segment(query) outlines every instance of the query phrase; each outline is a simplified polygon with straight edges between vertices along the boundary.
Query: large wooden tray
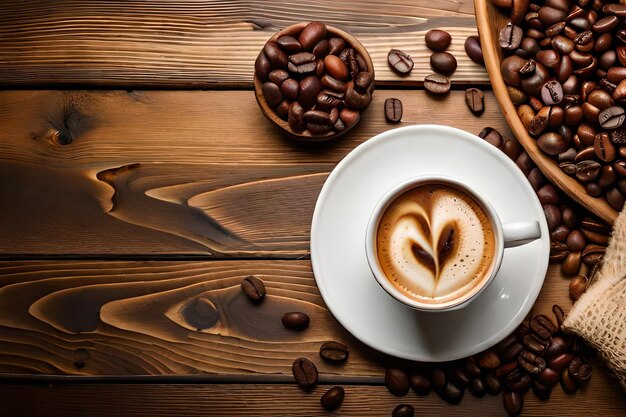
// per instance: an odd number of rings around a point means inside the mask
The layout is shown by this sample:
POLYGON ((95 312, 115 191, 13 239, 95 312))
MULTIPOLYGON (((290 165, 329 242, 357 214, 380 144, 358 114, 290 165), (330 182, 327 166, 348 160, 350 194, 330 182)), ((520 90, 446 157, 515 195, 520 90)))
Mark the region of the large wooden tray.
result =
POLYGON ((562 190, 573 199, 587 209, 612 225, 618 213, 609 205, 604 198, 597 198, 589 196, 581 184, 561 171, 556 162, 548 157, 537 147, 536 142, 527 132, 522 123, 510 98, 504 81, 500 72, 500 66, 503 56, 498 41, 498 36, 501 29, 509 21, 509 17, 504 14, 505 10, 500 9, 492 4, 490 0, 474 0, 476 17, 485 64, 490 77, 495 96, 504 115, 510 127, 519 141, 542 172, 553 184, 562 190))

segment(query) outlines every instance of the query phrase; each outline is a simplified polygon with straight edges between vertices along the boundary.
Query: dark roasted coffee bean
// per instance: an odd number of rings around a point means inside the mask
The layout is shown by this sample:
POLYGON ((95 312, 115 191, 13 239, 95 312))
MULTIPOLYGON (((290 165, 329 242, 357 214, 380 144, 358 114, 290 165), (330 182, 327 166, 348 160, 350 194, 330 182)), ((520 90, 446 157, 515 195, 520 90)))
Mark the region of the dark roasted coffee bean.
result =
POLYGON ((360 118, 360 113, 356 110, 349 109, 347 108, 343 108, 340 112, 339 117, 342 122, 347 126, 351 126, 357 122, 360 118))
POLYGON ((565 242, 570 232, 570 230, 567 226, 563 225, 559 225, 550 235, 550 237, 552 241, 563 242, 565 242))
POLYGON ((554 186, 550 184, 546 184, 537 191, 537 196, 542 204, 556 204, 559 199, 557 190, 554 186))
POLYGON ((547 340, 557 331, 557 329, 553 322, 545 315, 536 315, 530 322, 530 327, 533 333, 542 339, 547 340))
MULTIPOLYGON (((559 336, 555 336, 551 338, 551 339, 549 344, 543 353, 544 359, 549 359, 555 356, 559 355, 568 351, 569 347, 565 340, 559 336)), ((558 316, 557 317, 557 322, 562 323, 563 319, 563 312, 561 308, 558 316)), ((559 308, 561 307, 555 306, 559 308)), ((554 312, 554 306, 553 309, 554 312)))
POLYGON ((567 239, 566 244, 569 250, 573 252, 579 252, 583 250, 585 246, 585 239, 582 233, 578 230, 573 230, 569 235, 567 239))
MULTIPOLYGON (((347 107, 354 109, 363 109, 368 106, 372 98, 371 94, 367 93, 360 93, 352 88, 348 88, 345 94, 345 103, 347 107)), ((318 104, 319 102, 319 95, 318 97, 318 104)))
POLYGON ((329 44, 328 40, 324 39, 323 39, 317 43, 314 47, 312 51, 316 58, 323 58, 327 55, 329 54, 329 44))
POLYGON ((579 271, 581 266, 582 257, 580 252, 569 252, 568 256, 563 262, 561 266, 561 271, 564 275, 568 276, 572 276, 576 275, 579 271))
POLYGON ((450 75, 456 70, 457 66, 457 62, 455 57, 451 54, 447 52, 436 52, 431 55, 430 60, 430 64, 433 69, 445 75, 450 75))
POLYGON ((430 390, 430 380, 423 375, 419 374, 414 374, 410 376, 409 380, 411 388, 415 393, 422 396, 428 394, 430 390))
POLYGON ((537 141, 537 146, 545 153, 551 155, 557 155, 562 152, 568 149, 569 144, 560 134, 552 132, 542 134, 537 141))
POLYGON ((338 55, 345 47, 345 41, 341 38, 334 37, 329 39, 329 53, 333 55, 338 55))
POLYGON ((414 408, 412 405, 408 404, 399 404, 399 405, 395 407, 392 413, 392 417, 414 417, 414 408))
POLYGON ((552 204, 548 204, 543 206, 544 212, 548 225, 550 231, 552 232, 561 222, 561 213, 558 207, 552 204))
POLYGON ((465 364, 465 370, 467 375, 471 378, 477 378, 481 376, 482 376, 483 372, 482 371, 478 365, 478 360, 473 356, 468 358, 465 364))
POLYGON ((323 408, 330 411, 334 410, 340 407, 343 401, 345 396, 345 392, 344 387, 336 386, 331 388, 322 395, 320 402, 323 408))
POLYGON ((319 110, 310 110, 304 113, 304 117, 307 122, 319 124, 326 124, 328 125, 333 124, 329 113, 319 110))
POLYGON ((371 73, 367 72, 359 72, 354 81, 356 91, 357 90, 360 92, 364 92, 371 86, 373 82, 373 78, 371 73))
POLYGON ((321 88, 321 84, 319 78, 312 76, 308 76, 300 81, 300 86, 299 101, 303 107, 307 109, 313 106, 316 102, 317 97, 320 92, 321 88))
POLYGON ((521 394, 511 391, 505 390, 502 395, 503 401, 503 405, 505 410, 510 417, 516 417, 520 415, 523 407, 523 398, 521 394))
POLYGON ((446 49, 450 45, 451 41, 451 37, 449 33, 442 30, 433 29, 427 32, 425 36, 425 43, 431 50, 436 51, 442 51, 446 49))
POLYGON ((618 129, 620 130, 615 130, 610 133, 611 140, 614 144, 619 145, 626 145, 626 130, 622 129, 618 129))
POLYGON ((566 369, 562 371, 560 380, 561 386, 565 392, 569 393, 573 393, 577 391, 578 389, 578 384, 574 381, 571 378, 569 373, 567 369, 566 369))
POLYGON ((591 378, 592 374, 592 369, 591 365, 579 357, 574 357, 570 363, 568 367, 568 374, 571 379, 576 383, 580 385, 584 385, 588 383, 591 378))
POLYGON ((334 78, 327 74, 326 74, 321 77, 321 87, 332 90, 338 92, 345 93, 348 87, 344 81, 338 80, 334 78))
POLYGON ((576 177, 579 181, 584 182, 588 182, 594 180, 599 174, 601 166, 598 162, 590 160, 583 160, 583 161, 576 163, 576 177))
POLYGON ((464 46, 465 51, 468 57, 474 62, 481 65, 484 65, 483 53, 480 44, 480 40, 478 36, 473 35, 468 37, 465 41, 464 46))
POLYGON ((561 84, 557 81, 553 80, 547 82, 542 86, 541 93, 544 104, 548 105, 552 105, 560 103, 563 98, 563 90, 561 84))
POLYGON ((290 100, 294 100, 298 98, 299 92, 299 82, 296 80, 291 78, 284 81, 280 86, 280 90, 283 96, 284 97, 290 100))
POLYGON ((316 73, 317 66, 316 62, 312 62, 300 65, 296 65, 290 62, 289 62, 287 66, 288 69, 291 73, 296 74, 302 75, 307 74, 316 73))
POLYGON ((520 343, 516 342, 506 347, 508 348, 504 349, 500 355, 501 359, 505 362, 514 361, 515 359, 524 348, 524 346, 520 343))
POLYGON ((545 368, 546 364, 545 360, 531 352, 527 351, 522 351, 518 358, 518 362, 519 366, 527 372, 531 374, 537 374, 541 372, 545 368))
POLYGON ((446 374, 443 370, 439 368, 435 368, 433 371, 431 380, 433 388, 439 393, 443 392, 447 383, 447 378, 446 374))
POLYGON ((302 31, 299 36, 298 40, 304 50, 309 51, 320 41, 325 38, 327 33, 327 29, 324 23, 316 21, 313 21, 306 26, 302 31))
POLYGON ((599 33, 605 33, 610 31, 618 25, 619 21, 618 16, 607 16, 595 22, 592 26, 594 32, 599 33))
POLYGON ((263 82, 267 82, 269 78, 269 74, 271 71, 271 65, 263 51, 261 51, 255 61, 255 73, 259 79, 263 82))
POLYGON ((567 246, 563 243, 555 241, 550 242, 550 260, 556 262, 563 262, 569 255, 569 251, 567 250, 567 246))
POLYGON ((310 131, 311 134, 318 135, 325 134, 331 131, 332 129, 331 125, 325 124, 318 124, 309 122, 306 124, 306 128, 310 131))
POLYGON ((530 388, 531 383, 531 379, 530 375, 526 374, 518 368, 515 372, 507 376, 507 381, 506 386, 513 391, 521 393, 527 392, 530 388))
POLYGON ((499 378, 505 377, 517 369, 517 365, 518 366, 516 361, 512 361, 501 366, 495 371, 495 376, 499 378))
POLYGON ((500 358, 492 351, 486 351, 479 356, 479 363, 480 367, 487 369, 495 369, 499 367, 501 363, 500 358))
POLYGON ((408 391, 410 387, 410 383, 407 374, 403 370, 392 368, 386 370, 385 377, 385 384, 389 391, 393 394, 397 396, 404 396, 408 391))
POLYGON ((465 100, 467 105, 471 112, 475 114, 475 115, 479 115, 483 113, 484 109, 484 93, 477 88, 471 88, 466 90, 465 95, 465 100))
POLYGON ((602 128, 607 129, 616 129, 620 127, 624 122, 625 117, 625 112, 623 108, 618 106, 614 106, 606 109, 601 112, 598 117, 598 121, 602 128))
POLYGON ((269 80, 275 84, 279 86, 285 81, 289 78, 289 74, 286 70, 282 69, 278 69, 271 71, 269 74, 269 80))
POLYGON ((596 89, 589 94, 587 98, 588 102, 601 110, 604 110, 612 106, 613 106, 614 102, 610 94, 605 91, 600 89, 596 89))
POLYGON ((545 400, 549 399, 550 395, 553 389, 542 384, 536 380, 532 380, 532 389, 534 394, 541 399, 545 401, 545 400))
POLYGON ((281 36, 276 42, 283 50, 289 54, 294 54, 302 51, 302 47, 298 40, 290 36, 281 36))
POLYGON ((262 92, 264 97, 266 101, 270 106, 275 107, 283 101, 283 96, 279 87, 275 84, 271 82, 265 82, 262 87, 262 92))
POLYGON ((609 205, 615 210, 619 212, 623 209, 624 204, 626 200, 624 196, 621 191, 616 188, 613 188, 606 193, 606 199, 609 205))
POLYGON ((451 382, 448 382, 443 392, 442 398, 449 403, 455 405, 460 403, 463 399, 465 390, 461 387, 457 387, 456 385, 451 382))
POLYGON ((332 108, 337 107, 343 104, 344 100, 345 94, 328 90, 323 90, 317 95, 316 102, 316 108, 328 110, 332 108))
POLYGON ((616 152, 615 147, 611 141, 608 133, 603 132, 595 136, 594 145, 594 151, 596 155, 601 161, 608 162, 612 162, 616 156, 616 152))
POLYGON ((619 160, 614 162, 612 167, 613 167, 614 172, 621 177, 626 177, 626 161, 622 160, 619 160))
POLYGON ((503 143, 503 139, 501 134, 496 130, 490 127, 486 127, 480 132, 479 136, 483 139, 488 143, 497 148, 502 147, 503 143))
POLYGON ((257 303, 263 300, 266 294, 265 286, 262 280, 254 276, 248 276, 241 282, 241 287, 244 292, 252 301, 257 303))
POLYGON ((288 118, 288 122, 290 127, 293 131, 298 132, 305 130, 306 124, 304 118, 304 110, 302 106, 301 106, 299 102, 292 102, 289 107, 288 118))
POLYGON ((386 120, 392 123, 399 123, 402 117, 403 109, 402 103, 399 99, 395 98, 389 98, 385 100, 384 107, 385 116, 386 120))
POLYGON ((543 385, 548 387, 552 387, 558 383, 560 376, 559 372, 556 371, 547 366, 542 372, 537 375, 537 381, 543 385))
POLYGON ((571 300, 575 302, 579 299, 582 294, 586 291, 588 284, 588 278, 582 275, 578 275, 570 281, 569 286, 569 295, 571 300))
POLYGON ((518 88, 522 88, 522 80, 520 74, 520 69, 527 67, 532 66, 532 62, 527 61, 520 57, 513 54, 512 56, 505 58, 502 62, 500 67, 503 78, 508 85, 518 88))
POLYGON ((272 68, 283 68, 287 67, 288 59, 285 53, 276 43, 272 42, 267 42, 264 47, 263 51, 271 65, 272 68))
POLYGON ((537 337, 533 334, 529 334, 524 336, 523 340, 524 346, 527 350, 537 355, 541 355, 546 349, 548 345, 548 342, 537 337))
POLYGON ((590 183, 585 184, 585 189, 588 195, 592 196, 593 197, 597 197, 601 196, 602 192, 602 189, 598 183, 594 182, 590 182, 590 183))
POLYGON ((413 61, 409 55, 399 50, 395 49, 391 49, 388 54, 387 58, 390 65, 396 72, 402 75, 407 75, 412 69, 414 65, 413 61))
POLYGON ((452 369, 449 374, 449 381, 455 385, 460 388, 465 388, 470 380, 462 367, 458 366, 452 369))
POLYGON ((436 94, 445 94, 449 92, 451 86, 451 82, 446 76, 439 74, 431 74, 426 76, 424 80, 424 88, 431 93, 436 94))
POLYGON ((474 378, 469 382, 468 387, 469 391, 476 397, 482 397, 486 394, 486 389, 485 384, 481 378, 474 378))
POLYGON ((485 384, 487 392, 491 395, 498 395, 501 391, 501 383, 500 381, 495 375, 491 374, 487 374, 485 377, 485 384))
POLYGON ((346 360, 349 356, 349 350, 347 346, 341 343, 333 341, 323 343, 320 349, 320 355, 323 359, 334 362, 341 362, 346 360))
POLYGON ((288 328, 288 329, 297 331, 301 331, 305 329, 309 326, 310 320, 309 316, 307 314, 300 312, 289 312, 284 314, 281 320, 284 327, 288 328))
POLYGON ((276 109, 276 114, 282 119, 286 121, 288 120, 288 113, 290 102, 287 100, 283 100, 278 106, 276 109))
POLYGON ((519 47, 521 43, 523 36, 523 32, 520 27, 516 26, 509 22, 500 32, 499 37, 499 41, 500 47, 504 50, 509 51, 513 51, 519 47))
POLYGON ((573 358, 573 355, 569 353, 562 353, 564 354, 557 355, 549 359, 547 363, 547 367, 559 373, 566 369, 573 358))
POLYGON ((302 387, 307 388, 313 387, 317 382, 318 378, 318 374, 317 369, 313 363, 309 359, 301 357, 295 360, 292 366, 292 372, 294 376, 296 383, 302 387))

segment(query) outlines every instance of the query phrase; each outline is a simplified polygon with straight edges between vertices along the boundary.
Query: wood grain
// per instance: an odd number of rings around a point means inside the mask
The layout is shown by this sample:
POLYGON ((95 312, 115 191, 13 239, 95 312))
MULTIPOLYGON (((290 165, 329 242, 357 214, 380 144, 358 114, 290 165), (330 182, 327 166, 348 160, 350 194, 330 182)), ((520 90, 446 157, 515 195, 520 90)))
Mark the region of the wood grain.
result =
MULTIPOLYGON (((341 408, 331 413, 325 411, 320 407, 319 398, 331 385, 320 385, 310 392, 304 392, 294 385, 224 384, 207 385, 189 384, 151 385, 121 384, 67 384, 42 386, 3 384, 0 399, 0 407, 11 415, 27 417, 68 417, 89 415, 95 417, 116 415, 120 417, 146 415, 162 417, 195 416, 223 416, 227 415, 246 416, 270 415, 277 416, 388 416, 399 403, 407 403, 413 405, 418 416, 434 415, 453 417, 480 416, 506 416, 499 396, 488 396, 478 399, 467 393, 459 407, 446 404, 433 393, 421 398, 412 393, 402 398, 394 397, 383 386, 345 386, 346 396, 341 408)), ((626 405, 624 397, 615 396, 609 391, 597 391, 593 389, 594 380, 586 390, 573 395, 566 395, 557 387, 549 401, 541 401, 529 393, 524 396, 524 416, 552 416, 571 417, 584 415, 595 416, 622 416, 626 405)))
POLYGON ((325 179, 337 162, 356 146, 379 133, 399 126, 438 121, 476 134, 490 125, 512 138, 492 93, 486 92, 484 115, 474 117, 464 103, 463 92, 455 91, 443 98, 433 98, 423 91, 379 90, 356 128, 340 140, 313 146, 296 143, 280 136, 260 112, 252 91, 0 91, 0 215, 0 257, 53 256, 130 257, 164 255, 231 257, 270 256, 296 258, 307 255, 311 217, 317 196, 325 179), (384 120, 383 103, 389 97, 399 97, 404 103, 403 121, 397 126, 384 120))
POLYGON ((456 83, 490 83, 484 68, 472 62, 464 53, 463 44, 467 36, 477 34, 471 0, 448 1, 444 0, 414 1, 408 0, 343 2, 331 0, 315 1, 210 1, 206 0, 160 1, 91 2, 86 0, 71 0, 59 2, 4 0, 0 15, 0 86, 90 85, 137 88, 141 86, 186 88, 227 87, 251 87, 254 59, 267 39, 276 31, 299 21, 320 20, 355 34, 369 51, 374 61, 378 85, 419 85, 431 71, 428 60, 430 53, 423 41, 424 33, 433 28, 445 29, 452 34, 453 40, 450 50, 457 58, 460 64, 452 79, 456 83), (402 49, 413 57, 416 65, 409 77, 401 77, 391 71, 386 62, 387 52, 392 48, 402 49))
POLYGON ((542 172, 555 185, 578 203, 610 224, 614 222, 618 214, 606 201, 604 197, 596 198, 589 195, 586 191, 584 186, 574 178, 567 175, 560 169, 556 161, 545 154, 538 148, 536 139, 530 136, 523 125, 509 96, 507 88, 500 71, 500 64, 503 58, 498 39, 501 28, 505 26, 510 19, 488 0, 475 0, 477 20, 480 26, 481 42, 487 68, 491 77, 493 89, 505 117, 519 141, 542 172))

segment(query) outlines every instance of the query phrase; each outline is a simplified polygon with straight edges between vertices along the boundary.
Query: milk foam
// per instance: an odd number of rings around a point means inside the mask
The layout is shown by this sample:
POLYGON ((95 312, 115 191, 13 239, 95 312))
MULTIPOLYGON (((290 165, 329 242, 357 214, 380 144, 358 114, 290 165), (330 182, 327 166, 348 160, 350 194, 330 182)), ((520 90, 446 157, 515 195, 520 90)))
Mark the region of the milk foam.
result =
POLYGON ((377 236, 377 252, 381 267, 391 283, 409 296, 421 302, 438 303, 453 300, 464 295, 480 284, 488 277, 492 267, 495 245, 493 228, 487 215, 477 202, 461 191, 443 184, 427 184, 408 191, 401 195, 387 208, 380 221, 377 236))

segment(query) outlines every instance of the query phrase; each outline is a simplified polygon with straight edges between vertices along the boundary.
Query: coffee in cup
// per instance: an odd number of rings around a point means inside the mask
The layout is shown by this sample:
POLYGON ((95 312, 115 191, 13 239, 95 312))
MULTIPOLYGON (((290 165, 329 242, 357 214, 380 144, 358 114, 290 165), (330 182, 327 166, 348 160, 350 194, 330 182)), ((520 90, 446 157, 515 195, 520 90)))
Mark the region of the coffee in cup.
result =
POLYGON ((538 221, 519 222, 502 225, 498 216, 491 204, 477 192, 459 180, 444 176, 424 176, 410 179, 398 185, 385 194, 374 209, 366 233, 366 253, 370 267, 378 283, 394 298, 413 308, 429 311, 443 311, 458 308, 467 304, 488 286, 499 270, 505 247, 516 246, 539 238, 541 233, 538 221))

